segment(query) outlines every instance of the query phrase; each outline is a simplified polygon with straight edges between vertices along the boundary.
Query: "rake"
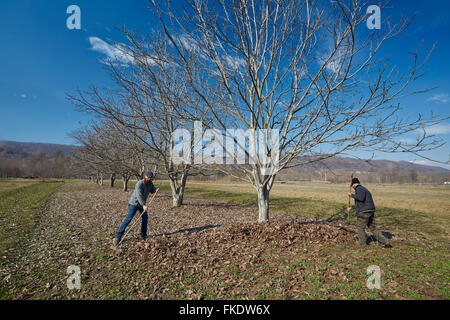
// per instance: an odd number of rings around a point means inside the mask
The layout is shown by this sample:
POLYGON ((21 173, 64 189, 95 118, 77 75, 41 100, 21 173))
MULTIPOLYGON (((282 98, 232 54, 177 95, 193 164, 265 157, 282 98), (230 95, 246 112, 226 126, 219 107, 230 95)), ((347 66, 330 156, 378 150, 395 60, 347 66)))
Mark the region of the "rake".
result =
MULTIPOLYGON (((350 220, 350 212, 347 212, 348 216, 347 214, 347 222, 351 221, 350 220)), ((351 205, 351 199, 349 196, 348 201, 348 207, 352 206, 351 205)), ((352 187, 351 182, 350 185, 349 191, 351 194, 352 187)), ((352 181, 354 177, 354 173, 352 173, 351 176, 351 181, 352 181)))
MULTIPOLYGON (((133 228, 136 224, 137 221, 139 221, 139 219, 134 219, 134 220, 131 225, 125 233, 119 242, 116 246, 111 246, 111 249, 117 251, 121 250, 118 247, 122 242, 127 235, 133 228)), ((159 188, 157 188, 150 201, 148 204, 148 206, 151 204, 159 190, 159 188)), ((139 218, 141 218, 143 214, 147 212, 148 211, 144 211, 140 214, 139 218)))

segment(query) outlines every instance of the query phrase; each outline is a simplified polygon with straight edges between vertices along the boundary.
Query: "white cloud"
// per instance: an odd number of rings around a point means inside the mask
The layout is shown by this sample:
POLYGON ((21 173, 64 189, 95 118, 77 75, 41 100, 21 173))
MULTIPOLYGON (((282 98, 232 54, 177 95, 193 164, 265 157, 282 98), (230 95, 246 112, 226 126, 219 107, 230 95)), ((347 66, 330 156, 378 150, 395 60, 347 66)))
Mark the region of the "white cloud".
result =
MULTIPOLYGON (((207 57, 201 47, 197 40, 191 36, 187 34, 184 34, 180 35, 173 35, 172 37, 179 47, 183 48, 183 49, 196 54, 197 55, 201 58, 205 60, 207 59, 207 57)), ((174 45, 173 44, 170 40, 169 43, 172 47, 174 45)))
POLYGON ((438 103, 446 103, 450 101, 450 99, 449 94, 436 94, 434 95, 428 99, 426 100, 431 101, 438 103))
MULTIPOLYGON (((179 36, 177 35, 173 35, 172 38, 177 42, 179 46, 188 51, 196 54, 202 59, 207 60, 208 56, 205 51, 202 47, 198 40, 187 34, 183 34, 179 36)), ((238 69, 243 67, 246 65, 246 61, 242 58, 235 56, 228 55, 226 52, 220 55, 220 61, 224 63, 226 67, 233 69, 238 69)), ((220 47, 220 43, 215 43, 216 47, 220 47)), ((168 42, 172 46, 172 42, 168 42)))
POLYGON ((430 165, 434 164, 434 162, 427 160, 412 160, 414 161, 409 161, 414 164, 426 165, 430 165))
POLYGON ((25 99, 27 98, 27 95, 23 93, 19 96, 25 99))
POLYGON ((414 161, 410 161, 410 163, 416 164, 429 166, 440 167, 450 170, 450 165, 449 165, 428 160, 412 160, 414 161))
POLYGON ((401 138, 397 140, 399 141, 398 142, 411 145, 417 143, 417 139, 411 138, 401 138))
POLYGON ((118 62, 118 63, 127 64, 134 63, 134 60, 131 54, 127 52, 125 45, 121 44, 116 44, 112 45, 97 37, 89 37, 89 41, 91 45, 91 50, 99 52, 107 56, 107 61, 118 62))
POLYGON ((196 40, 191 38, 186 35, 181 35, 178 40, 179 40, 179 43, 181 46, 189 51, 197 52, 198 53, 200 52, 200 48, 197 43, 196 40))
MULTIPOLYGON (((345 52, 342 48, 338 48, 331 59, 330 60, 326 65, 326 69, 331 72, 334 73, 338 73, 344 64, 344 61, 346 57, 345 52)), ((327 62, 327 61, 333 52, 334 48, 330 48, 326 55, 323 56, 318 59, 318 62, 320 67, 327 62)))
MULTIPOLYGON (((430 135, 450 134, 450 123, 446 124, 437 124, 426 127, 425 128, 426 133, 430 135)), ((423 131, 424 130, 420 129, 415 130, 419 133, 423 133, 423 131)))
POLYGON ((334 58, 336 59, 332 59, 327 65, 326 68, 333 73, 335 73, 339 71, 340 65, 339 60, 338 58, 334 58))
POLYGON ((317 53, 318 54, 317 59, 318 66, 321 67, 324 65, 329 72, 339 75, 340 71, 345 65, 346 59, 348 58, 348 54, 349 48, 343 43, 337 43, 338 39, 340 39, 340 35, 335 35, 337 36, 330 37, 322 43, 317 53))
MULTIPOLYGON (((125 44, 120 43, 112 45, 97 37, 89 37, 89 41, 91 45, 91 50, 99 52, 105 55, 108 57, 101 62, 112 62, 122 64, 122 65, 135 64, 136 60, 130 51, 125 44)), ((138 59, 145 59, 148 65, 155 65, 155 61, 153 58, 140 56, 138 59)))
POLYGON ((244 59, 237 57, 225 56, 225 63, 230 67, 234 69, 238 69, 245 66, 246 65, 246 61, 244 59))

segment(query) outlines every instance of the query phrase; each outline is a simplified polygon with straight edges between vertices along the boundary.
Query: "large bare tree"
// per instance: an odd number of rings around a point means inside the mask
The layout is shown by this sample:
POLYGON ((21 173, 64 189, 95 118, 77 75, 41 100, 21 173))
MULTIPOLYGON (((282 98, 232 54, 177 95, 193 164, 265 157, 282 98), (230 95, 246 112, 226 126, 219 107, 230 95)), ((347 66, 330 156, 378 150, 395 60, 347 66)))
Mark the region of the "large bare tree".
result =
MULTIPOLYGON (((369 16, 366 10, 369 4, 358 0, 317 1, 313 0, 264 0, 260 1, 244 0, 218 1, 188 0, 183 10, 171 7, 170 1, 151 1, 171 46, 178 55, 176 60, 184 62, 184 71, 190 87, 202 101, 201 108, 192 112, 201 122, 205 109, 214 116, 214 125, 224 132, 231 126, 252 132, 259 129, 267 130, 263 152, 255 157, 253 164, 229 167, 242 170, 238 177, 252 183, 258 195, 259 221, 269 220, 269 194, 279 170, 357 150, 375 150, 387 152, 412 152, 417 154, 440 146, 442 142, 425 133, 413 144, 399 138, 441 120, 432 116, 407 119, 401 116, 399 99, 414 92, 408 91, 409 85, 423 75, 423 66, 429 54, 420 57, 419 50, 409 54, 411 61, 409 70, 399 70, 380 50, 387 41, 391 41, 406 29, 411 20, 404 19, 394 23, 388 19, 382 21, 382 30, 367 30, 366 23, 369 16), (279 152, 278 167, 263 162, 261 156, 273 155, 278 144, 279 152), (205 93, 204 78, 209 85, 222 89, 221 94, 213 98, 205 93), (274 142, 275 130, 279 130, 279 138, 274 142)), ((234 152, 224 146, 224 154, 234 152)), ((210 123, 203 124, 210 128, 210 123)))

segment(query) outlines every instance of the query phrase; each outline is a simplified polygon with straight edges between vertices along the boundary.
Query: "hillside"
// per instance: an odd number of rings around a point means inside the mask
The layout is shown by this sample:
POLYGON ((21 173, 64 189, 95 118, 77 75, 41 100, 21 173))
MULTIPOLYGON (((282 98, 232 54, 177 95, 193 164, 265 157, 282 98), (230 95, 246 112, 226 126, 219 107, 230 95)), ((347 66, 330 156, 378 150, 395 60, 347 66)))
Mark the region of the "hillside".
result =
POLYGON ((76 150, 77 146, 57 144, 43 143, 24 142, 6 141, 0 141, 0 154, 1 158, 13 158, 24 159, 31 158, 41 153, 45 154, 46 156, 50 156, 59 150, 64 156, 69 156, 76 150))
POLYGON ((338 172, 350 172, 359 171, 362 173, 373 173, 385 171, 408 172, 413 170, 419 173, 434 173, 443 172, 450 173, 450 171, 442 167, 423 165, 406 161, 375 160, 367 160, 342 157, 336 157, 309 164, 302 166, 302 170, 309 171, 325 170, 328 169, 338 172))
MULTIPOLYGON (((419 173, 427 174, 444 173, 449 174, 450 170, 437 166, 430 166, 417 164, 405 161, 375 160, 366 160, 342 157, 336 157, 290 169, 302 173, 311 173, 319 171, 327 171, 327 169, 337 172, 347 172, 374 173, 386 171, 407 172, 413 170, 419 173)), ((0 159, 27 159, 32 158, 41 152, 47 156, 51 156, 58 150, 65 156, 70 156, 78 147, 70 145, 43 143, 4 141, 0 141, 0 159)))

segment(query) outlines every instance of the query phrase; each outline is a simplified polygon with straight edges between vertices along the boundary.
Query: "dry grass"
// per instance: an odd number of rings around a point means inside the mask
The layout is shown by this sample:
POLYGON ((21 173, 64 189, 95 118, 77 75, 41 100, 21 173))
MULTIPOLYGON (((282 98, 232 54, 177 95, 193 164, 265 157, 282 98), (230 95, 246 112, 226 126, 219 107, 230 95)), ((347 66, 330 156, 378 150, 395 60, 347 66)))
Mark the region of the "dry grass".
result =
MULTIPOLYGON (((450 209, 450 186, 438 185, 394 185, 364 184, 372 193, 376 206, 419 211, 439 216, 444 215, 448 216, 450 209)), ((292 182, 283 184, 276 183, 271 192, 271 196, 291 198, 302 198, 316 200, 320 200, 345 204, 347 200, 348 185, 342 184, 331 184, 304 182, 292 182)), ((194 187, 204 188, 227 191, 238 193, 242 192, 249 193, 256 192, 250 184, 232 183, 197 182, 189 181, 188 185, 194 187)))
POLYGON ((35 180, 25 179, 0 179, 0 194, 8 191, 17 189, 22 187, 31 185, 39 182, 35 180))

